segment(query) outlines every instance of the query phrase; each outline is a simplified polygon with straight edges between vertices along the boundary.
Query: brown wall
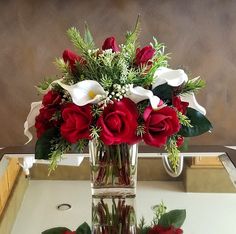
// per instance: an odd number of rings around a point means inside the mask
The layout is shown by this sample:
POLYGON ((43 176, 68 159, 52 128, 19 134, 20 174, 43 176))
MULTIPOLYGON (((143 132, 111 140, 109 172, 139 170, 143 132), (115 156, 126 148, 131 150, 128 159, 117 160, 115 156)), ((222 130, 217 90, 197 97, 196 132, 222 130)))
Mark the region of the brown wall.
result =
POLYGON ((60 56, 64 48, 72 47, 65 33, 68 28, 73 25, 82 29, 84 21, 87 21, 96 39, 97 45, 100 45, 106 36, 115 35, 121 44, 124 32, 132 28, 139 12, 142 16, 142 32, 140 41, 143 46, 150 41, 154 35, 167 45, 168 51, 172 53, 170 63, 173 68, 183 66, 187 71, 191 71, 192 77, 200 75, 207 81, 207 88, 199 93, 198 100, 208 109, 208 115, 214 126, 213 134, 206 134, 193 140, 192 143, 202 144, 221 144, 236 145, 235 127, 236 113, 235 101, 236 97, 236 38, 236 1, 218 0, 214 1, 184 0, 180 1, 162 0, 136 0, 131 1, 119 0, 108 1, 103 0, 83 1, 42 0, 38 1, 26 0, 11 0, 9 1, 0 1, 0 89, 0 146, 23 144, 26 139, 23 135, 23 124, 29 110, 30 102, 40 100, 34 87, 43 77, 52 75, 57 72, 53 64, 54 58, 60 56))

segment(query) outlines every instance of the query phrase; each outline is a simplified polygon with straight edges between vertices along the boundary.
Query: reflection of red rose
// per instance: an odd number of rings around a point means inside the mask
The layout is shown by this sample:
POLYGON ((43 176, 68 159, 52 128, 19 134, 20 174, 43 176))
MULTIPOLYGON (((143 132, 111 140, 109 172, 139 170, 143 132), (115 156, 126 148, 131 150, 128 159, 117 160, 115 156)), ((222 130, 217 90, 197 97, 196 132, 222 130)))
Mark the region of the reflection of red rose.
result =
POLYGON ((138 111, 134 102, 127 98, 124 98, 120 101, 114 101, 114 104, 109 104, 104 110, 102 114, 99 118, 97 124, 98 127, 101 127, 100 139, 106 144, 108 145, 124 143, 132 144, 136 143, 139 139, 137 136, 136 132, 138 124, 137 122, 138 116, 138 111))
POLYGON ((151 60, 154 55, 155 51, 152 46, 147 46, 141 49, 139 48, 137 48, 136 53, 135 63, 137 66, 150 65, 151 63, 152 62, 148 60, 151 60))
POLYGON ((62 117, 64 121, 64 122, 61 126, 61 134, 68 142, 72 143, 76 143, 78 140, 83 139, 90 139, 90 130, 89 130, 92 119, 91 106, 89 105, 82 106, 78 106, 72 103, 69 103, 64 106, 62 113, 62 117))
POLYGON ((188 104, 190 103, 181 101, 180 97, 176 96, 175 95, 172 99, 172 103, 175 108, 180 112, 185 115, 187 111, 187 107, 190 105, 188 104))
POLYGON ((182 234, 183 232, 183 230, 179 228, 176 228, 172 226, 167 228, 165 228, 159 225, 155 225, 152 229, 148 231, 148 234, 182 234))
POLYGON ((39 139, 41 135, 47 130, 51 128, 56 125, 57 125, 57 122, 53 120, 52 119, 53 115, 56 113, 57 109, 52 107, 44 107, 40 109, 40 112, 38 116, 36 117, 35 122, 35 126, 37 134, 37 136, 39 139))
POLYGON ((78 55, 77 55, 71 51, 67 49, 67 51, 66 49, 63 53, 63 58, 64 62, 68 62, 69 64, 70 70, 71 68, 72 73, 76 72, 76 62, 81 62, 79 63, 84 64, 85 62, 85 60, 81 57, 78 55))
POLYGON ((110 37, 106 39, 103 44, 102 49, 103 50, 112 49, 113 52, 119 52, 119 48, 114 37, 110 37))
POLYGON ((61 97, 59 93, 55 91, 50 90, 47 94, 45 94, 43 98, 42 103, 44 106, 48 106, 59 105, 61 102, 61 97))
POLYGON ((76 231, 70 231, 66 230, 68 231, 63 232, 63 234, 76 234, 76 231))
POLYGON ((180 124, 177 115, 176 111, 172 108, 167 106, 159 110, 153 110, 151 106, 148 106, 145 110, 143 116, 145 123, 145 132, 143 136, 144 141, 149 145, 159 147, 163 146, 166 142, 169 136, 170 136, 178 132, 180 128, 180 124))

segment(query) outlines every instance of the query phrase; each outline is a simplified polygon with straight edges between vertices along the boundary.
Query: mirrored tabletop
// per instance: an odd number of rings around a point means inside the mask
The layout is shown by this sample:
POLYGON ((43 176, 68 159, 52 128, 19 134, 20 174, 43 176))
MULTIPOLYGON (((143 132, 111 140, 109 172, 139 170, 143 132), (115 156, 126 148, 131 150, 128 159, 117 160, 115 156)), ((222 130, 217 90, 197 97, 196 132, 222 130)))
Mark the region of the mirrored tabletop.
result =
MULTIPOLYGON (((133 230, 139 223, 143 216, 147 225, 151 225, 154 215, 153 206, 164 203, 168 210, 181 209, 186 209, 186 219, 182 227, 184 233, 191 234, 229 234, 236 233, 235 217, 236 213, 236 190, 234 184, 235 173, 234 160, 235 152, 233 147, 219 147, 211 148, 197 147, 183 153, 185 157, 183 173, 175 179, 168 175, 163 168, 161 158, 162 152, 157 152, 141 147, 139 154, 137 193, 134 198, 92 198, 88 170, 89 164, 86 153, 84 161, 64 161, 52 175, 48 176, 47 162, 34 161, 28 159, 33 155, 31 148, 12 148, 2 150, 0 165, 0 233, 5 234, 11 233, 16 234, 22 233, 27 234, 38 234, 48 229, 56 227, 65 227, 74 231, 84 222, 88 223, 95 233, 114 233, 108 227, 102 232, 99 228, 98 218, 101 213, 95 213, 102 204, 110 210, 111 217, 115 217, 114 207, 121 207, 117 204, 123 204, 123 208, 132 210, 129 220, 129 227, 125 227, 121 233, 137 233, 133 230)), ((67 160, 75 155, 68 155, 67 160)), ((80 154, 79 159, 84 158, 80 154)))

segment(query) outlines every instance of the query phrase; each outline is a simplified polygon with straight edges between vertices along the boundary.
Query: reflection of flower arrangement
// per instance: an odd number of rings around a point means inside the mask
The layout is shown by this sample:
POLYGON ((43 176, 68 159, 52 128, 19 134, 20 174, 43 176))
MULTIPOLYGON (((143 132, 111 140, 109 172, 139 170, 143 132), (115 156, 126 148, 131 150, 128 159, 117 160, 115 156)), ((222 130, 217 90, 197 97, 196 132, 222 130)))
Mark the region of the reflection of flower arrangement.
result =
POLYGON ((37 132, 38 140, 36 146, 36 158, 46 159, 51 158, 53 169, 63 153, 72 149, 80 151, 91 139, 99 139, 102 144, 109 145, 115 145, 124 143, 133 144, 143 140, 146 144, 157 147, 165 147, 169 155, 173 168, 177 167, 179 148, 183 143, 185 137, 197 136, 211 129, 211 125, 205 116, 205 109, 198 104, 193 93, 204 86, 204 82, 200 78, 190 79, 182 69, 174 70, 167 68, 168 55, 164 54, 164 45, 160 43, 154 38, 154 42, 140 49, 137 42, 139 31, 139 20, 137 20, 136 26, 133 32, 127 33, 124 43, 118 46, 114 37, 110 37, 105 40, 100 50, 96 48, 90 32, 86 25, 84 38, 76 28, 68 29, 68 35, 79 52, 80 56, 68 50, 63 51, 63 59, 57 59, 56 64, 63 74, 61 79, 53 80, 47 80, 38 86, 38 90, 44 94, 42 102, 32 103, 30 113, 25 124, 25 133, 28 137, 33 138, 28 130, 31 126, 35 125, 37 132))
POLYGON ((154 215, 154 217, 151 226, 149 226, 145 225, 144 218, 141 219, 138 229, 138 233, 143 234, 181 234, 184 232, 181 228, 185 220, 186 216, 186 210, 172 210, 168 212, 166 212, 167 208, 165 207, 163 203, 160 204, 153 207, 154 215))
POLYGON ((142 218, 137 228, 136 223, 136 217, 135 210, 132 204, 132 198, 131 200, 131 204, 127 204, 127 200, 120 198, 114 198, 110 199, 111 204, 103 199, 98 199, 99 201, 93 204, 92 211, 92 231, 86 222, 82 224, 78 227, 76 231, 72 231, 65 227, 58 227, 47 230, 41 234, 89 234, 137 234, 181 234, 184 232, 181 228, 185 220, 186 216, 186 210, 172 210, 166 213, 166 208, 162 203, 153 207, 154 217, 151 225, 149 226, 145 225, 144 218, 142 218))

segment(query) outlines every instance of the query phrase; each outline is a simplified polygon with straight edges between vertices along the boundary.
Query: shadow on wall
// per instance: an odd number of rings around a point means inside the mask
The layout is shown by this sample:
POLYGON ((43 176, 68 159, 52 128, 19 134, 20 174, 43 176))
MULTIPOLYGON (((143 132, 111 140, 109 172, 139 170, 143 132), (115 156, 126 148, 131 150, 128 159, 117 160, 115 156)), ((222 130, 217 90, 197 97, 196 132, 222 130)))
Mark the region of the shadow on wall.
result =
POLYGON ((170 62, 171 67, 176 68, 181 64, 192 78, 199 75, 206 80, 208 86, 198 94, 198 101, 208 109, 208 118, 212 121, 214 128, 212 133, 192 139, 191 143, 202 144, 216 144, 235 145, 236 139, 233 128, 236 117, 235 92, 236 82, 234 76, 236 68, 236 43, 235 39, 236 33, 236 2, 232 1, 209 0, 201 1, 194 0, 170 1, 153 0, 145 1, 140 0, 126 1, 122 0, 110 1, 94 1, 66 1, 50 0, 34 1, 11 0, 7 2, 0 1, 0 13, 1 17, 0 26, 1 31, 0 42, 1 46, 0 63, 0 69, 1 73, 0 84, 1 89, 0 108, 1 115, 0 120, 0 146, 18 145, 23 143, 27 140, 23 135, 23 124, 27 115, 31 102, 40 100, 34 87, 46 76, 51 76, 58 73, 53 64, 55 57, 59 57, 65 48, 73 48, 66 36, 66 30, 72 26, 83 28, 84 21, 88 22, 93 33, 98 46, 100 46, 106 36, 115 35, 119 43, 121 43, 125 32, 133 27, 138 13, 142 14, 142 32, 139 44, 143 45, 151 40, 153 35, 166 44, 172 58, 170 62))

